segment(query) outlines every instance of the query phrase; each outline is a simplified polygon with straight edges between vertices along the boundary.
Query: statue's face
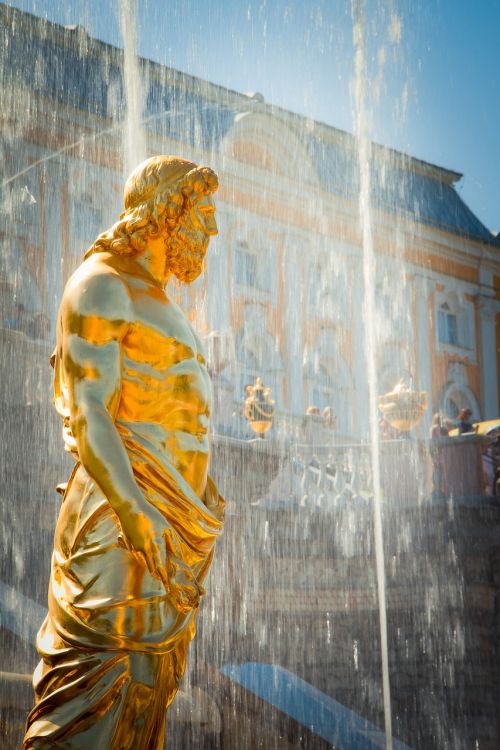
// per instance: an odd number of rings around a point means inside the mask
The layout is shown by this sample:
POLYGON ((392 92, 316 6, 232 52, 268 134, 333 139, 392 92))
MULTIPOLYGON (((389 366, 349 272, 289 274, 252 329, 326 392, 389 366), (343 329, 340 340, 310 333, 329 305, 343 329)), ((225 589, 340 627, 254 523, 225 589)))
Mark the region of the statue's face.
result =
POLYGON ((174 237, 167 239, 167 264, 178 279, 186 283, 191 283, 200 275, 203 269, 203 264, 210 237, 216 235, 218 231, 215 215, 215 207, 211 193, 202 196, 183 218, 180 226, 174 237))

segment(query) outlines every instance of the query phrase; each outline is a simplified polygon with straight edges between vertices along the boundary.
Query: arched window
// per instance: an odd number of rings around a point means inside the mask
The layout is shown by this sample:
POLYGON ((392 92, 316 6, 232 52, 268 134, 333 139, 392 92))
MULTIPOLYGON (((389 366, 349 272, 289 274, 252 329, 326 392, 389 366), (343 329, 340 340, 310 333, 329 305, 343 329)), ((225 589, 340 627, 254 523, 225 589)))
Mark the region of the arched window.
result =
POLYGON ((406 283, 403 273, 397 266, 386 271, 384 265, 384 273, 382 277, 378 273, 375 291, 375 321, 377 342, 384 345, 394 339, 407 340, 412 329, 412 314, 411 295, 407 293, 406 283))
POLYGON ((439 408, 448 418, 455 419, 458 415, 459 411, 464 408, 469 408, 472 414, 472 419, 477 421, 481 419, 481 412, 477 398, 468 383, 467 372, 463 364, 455 362, 448 365, 448 381, 442 389, 438 400, 439 408))
POLYGON ((332 407, 336 420, 336 431, 338 435, 347 437, 352 435, 354 396, 353 379, 348 365, 338 352, 334 342, 334 335, 332 329, 323 331, 318 340, 316 351, 308 357, 304 370, 304 375, 306 390, 306 406, 317 406, 321 411, 328 406, 332 407))
POLYGON ((261 377, 264 384, 272 389, 272 397, 275 401, 278 408, 282 407, 281 398, 284 372, 281 357, 274 339, 267 331, 262 334, 253 334, 246 332, 237 337, 236 344, 238 374, 237 378, 238 388, 237 399, 241 399, 245 392, 245 386, 254 383, 257 376, 261 377))
POLYGON ((274 254, 269 251, 273 248, 260 248, 255 244, 244 240, 237 242, 234 248, 233 261, 233 270, 235 283, 243 288, 263 293, 265 298, 272 291, 273 283, 272 263, 274 262, 274 254))
POLYGON ((257 254, 250 252, 247 241, 241 241, 236 244, 234 256, 234 271, 235 281, 240 285, 252 287, 256 286, 258 265, 257 264, 257 254))
POLYGON ((449 304, 445 301, 438 310, 437 317, 438 337, 440 342, 447 343, 454 345, 459 345, 458 334, 457 317, 456 313, 451 310, 449 304))
POLYGON ((310 264, 307 282, 307 305, 309 316, 316 317, 342 324, 349 316, 351 301, 349 293, 349 286, 345 269, 340 261, 331 254, 323 253, 310 264))
POLYGON ((475 342, 474 337, 474 306, 472 301, 466 299, 464 295, 454 290, 438 292, 436 296, 436 333, 438 350, 448 349, 454 353, 458 350, 462 350, 470 359, 474 359, 475 342))
POLYGON ((440 409, 446 416, 452 419, 456 419, 460 411, 464 408, 469 408, 472 414, 472 419, 480 419, 480 413, 477 401, 475 397, 469 389, 463 389, 453 384, 449 384, 443 396, 440 401, 440 409))

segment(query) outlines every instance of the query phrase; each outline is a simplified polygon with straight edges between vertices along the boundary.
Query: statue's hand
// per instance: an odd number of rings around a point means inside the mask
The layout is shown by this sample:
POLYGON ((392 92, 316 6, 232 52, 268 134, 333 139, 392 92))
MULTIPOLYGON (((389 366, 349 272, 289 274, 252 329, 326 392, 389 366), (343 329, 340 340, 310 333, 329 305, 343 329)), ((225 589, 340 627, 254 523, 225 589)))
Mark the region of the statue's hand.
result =
POLYGON ((202 500, 205 505, 213 514, 216 518, 222 522, 224 521, 225 505, 224 498, 219 493, 214 481, 208 475, 205 491, 202 500))
POLYGON ((155 508, 148 504, 138 509, 130 510, 126 513, 122 513, 119 520, 123 533, 123 540, 128 548, 138 554, 144 561, 151 575, 163 582, 167 594, 171 595, 171 587, 167 573, 168 563, 164 537, 166 521, 162 514, 155 508))
POLYGON ((171 591, 171 598, 175 606, 181 612, 186 613, 199 606, 200 598, 205 592, 203 586, 197 581, 193 573, 189 567, 179 559, 169 560, 169 567, 171 591))
POLYGON ((123 532, 122 537, 127 548, 139 555, 144 561, 151 575, 161 580, 168 595, 177 609, 185 613, 198 606, 200 598, 204 593, 204 589, 197 581, 190 567, 182 560, 182 556, 174 535, 163 515, 153 506, 149 505, 129 509, 127 513, 121 515, 120 522, 123 532))

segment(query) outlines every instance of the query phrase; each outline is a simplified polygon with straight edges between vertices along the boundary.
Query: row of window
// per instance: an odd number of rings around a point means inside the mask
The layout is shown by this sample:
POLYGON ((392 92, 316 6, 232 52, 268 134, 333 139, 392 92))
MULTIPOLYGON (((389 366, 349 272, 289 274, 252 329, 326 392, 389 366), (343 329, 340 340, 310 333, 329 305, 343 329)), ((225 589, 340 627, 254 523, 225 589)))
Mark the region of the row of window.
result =
MULTIPOLYGON (((271 277, 264 264, 259 262, 258 254, 250 251, 246 242, 242 242, 237 245, 235 252, 235 281, 241 285, 263 291, 270 291, 271 277)), ((459 317, 457 313, 451 310, 448 302, 444 302, 437 311, 437 326, 438 342, 466 348, 473 348, 466 334, 460 336, 459 317)), ((310 306, 318 304, 318 289, 316 284, 310 284, 309 297, 310 306)), ((392 309, 387 307, 387 297, 383 296, 381 300, 387 318, 393 320, 392 309)))

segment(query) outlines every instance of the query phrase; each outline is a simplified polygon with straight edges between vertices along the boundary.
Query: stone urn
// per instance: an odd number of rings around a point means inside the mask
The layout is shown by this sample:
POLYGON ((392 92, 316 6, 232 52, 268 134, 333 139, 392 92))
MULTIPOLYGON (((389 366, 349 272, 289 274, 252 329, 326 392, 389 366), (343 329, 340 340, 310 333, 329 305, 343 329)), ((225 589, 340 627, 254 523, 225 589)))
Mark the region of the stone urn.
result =
POLYGON ((385 420, 393 427, 401 432, 408 432, 414 427, 419 424, 428 405, 427 400, 427 393, 415 390, 406 384, 404 380, 400 380, 392 391, 379 397, 379 407, 385 420))

